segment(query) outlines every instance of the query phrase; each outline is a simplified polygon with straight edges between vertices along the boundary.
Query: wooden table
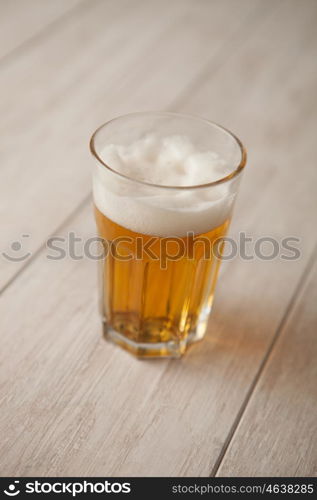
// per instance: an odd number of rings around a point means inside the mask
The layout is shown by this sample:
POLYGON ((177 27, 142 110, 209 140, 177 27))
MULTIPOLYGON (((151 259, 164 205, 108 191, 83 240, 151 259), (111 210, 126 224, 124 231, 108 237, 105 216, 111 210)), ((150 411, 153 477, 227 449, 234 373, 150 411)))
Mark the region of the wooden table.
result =
POLYGON ((312 0, 0 0, 1 131, 0 135, 1 287, 1 360, 0 475, 73 475, 278 476, 308 476, 317 474, 317 378, 316 301, 317 297, 316 234, 316 176, 317 2, 312 0), (99 124, 119 114, 150 109, 164 109, 194 113, 218 122, 239 134, 250 153, 230 235, 237 236, 241 230, 254 239, 269 235, 281 243, 284 237, 299 237, 300 259, 246 260, 239 258, 223 264, 207 337, 181 360, 139 361, 102 339, 97 307, 96 263, 88 258, 48 260, 46 244, 51 236, 63 237, 72 232, 84 239, 95 234, 90 197, 91 160, 88 150, 88 138, 99 124))

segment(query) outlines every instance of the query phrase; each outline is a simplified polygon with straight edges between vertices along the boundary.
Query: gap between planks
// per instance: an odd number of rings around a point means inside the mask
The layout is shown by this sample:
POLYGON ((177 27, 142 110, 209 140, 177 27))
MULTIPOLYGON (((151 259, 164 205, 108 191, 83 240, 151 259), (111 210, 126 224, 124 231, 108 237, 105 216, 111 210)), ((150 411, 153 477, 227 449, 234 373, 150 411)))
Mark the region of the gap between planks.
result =
MULTIPOLYGON (((296 293, 301 289, 310 270, 311 260, 310 260, 303 272, 296 287, 293 295, 289 302, 284 315, 268 349, 266 354, 265 354, 262 362, 249 391, 241 408, 241 410, 237 417, 240 419, 246 408, 256 385, 275 345, 276 341, 289 313, 292 309, 296 297, 296 293)), ((238 423, 232 427, 232 431, 220 457, 217 466, 217 462, 213 470, 216 474, 232 438, 233 438, 238 423)), ((71 213, 67 218, 59 227, 59 229, 63 228, 66 224, 71 221, 73 216, 78 213, 78 209, 86 207, 87 200, 87 196, 71 213)), ((23 269, 21 267, 21 273, 27 267, 30 262, 29 260, 23 269)), ((33 254, 34 260, 38 254, 40 249, 38 249, 35 256, 33 254)), ((45 245, 45 241, 40 248, 42 249, 45 245)), ((17 277, 20 272, 15 276, 17 277)))
POLYGON ((303 271, 296 286, 282 318, 278 326, 270 344, 265 354, 257 372, 237 415, 235 419, 219 456, 210 474, 210 477, 216 477, 226 455, 228 449, 236 433, 239 424, 248 406, 254 392, 259 382, 263 372, 266 366, 269 362, 275 346, 286 323, 296 304, 296 300, 298 296, 304 288, 314 264, 317 254, 317 244, 312 252, 304 270, 303 271))
MULTIPOLYGON (((230 56, 230 45, 234 44, 235 40, 245 43, 246 39, 241 40, 240 34, 240 30, 251 23, 252 29, 248 29, 248 36, 252 35, 253 31, 261 24, 265 21, 266 15, 270 12, 269 3, 256 3, 252 10, 237 28, 209 61, 203 66, 201 71, 196 75, 181 94, 181 95, 173 99, 167 109, 176 111, 185 103, 189 95, 197 89, 205 78, 209 75, 211 63, 216 62, 215 72, 221 68, 221 58, 225 52, 230 56), (258 24, 251 22, 260 13, 261 20, 258 24)), ((48 239, 58 232, 64 229, 76 216, 90 201, 91 195, 87 194, 54 230, 48 234, 46 239, 42 243, 33 253, 32 255, 3 286, 0 290, 0 295, 6 291, 24 271, 39 255, 44 248, 48 239)), ((57 19, 53 21, 42 30, 14 49, 5 56, 0 59, 0 65, 19 53, 29 49, 33 44, 38 42, 41 38, 47 34, 47 31, 53 31, 62 23, 66 21, 76 12, 91 6, 91 2, 84 0, 57 19)), ((95 4, 101 0, 94 0, 95 4)))

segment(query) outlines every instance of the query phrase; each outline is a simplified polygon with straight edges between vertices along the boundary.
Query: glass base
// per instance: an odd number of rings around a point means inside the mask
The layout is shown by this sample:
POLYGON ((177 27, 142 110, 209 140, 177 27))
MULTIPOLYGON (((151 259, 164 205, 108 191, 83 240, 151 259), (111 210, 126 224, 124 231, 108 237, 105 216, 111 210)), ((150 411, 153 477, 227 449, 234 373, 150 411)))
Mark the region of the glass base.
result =
POLYGON ((105 339, 114 343, 126 350, 138 358, 180 358, 186 351, 190 345, 201 340, 204 336, 206 330, 207 322, 200 322, 195 331, 189 332, 184 339, 172 340, 165 342, 147 342, 149 343, 136 342, 119 332, 115 330, 103 320, 103 335, 105 339))

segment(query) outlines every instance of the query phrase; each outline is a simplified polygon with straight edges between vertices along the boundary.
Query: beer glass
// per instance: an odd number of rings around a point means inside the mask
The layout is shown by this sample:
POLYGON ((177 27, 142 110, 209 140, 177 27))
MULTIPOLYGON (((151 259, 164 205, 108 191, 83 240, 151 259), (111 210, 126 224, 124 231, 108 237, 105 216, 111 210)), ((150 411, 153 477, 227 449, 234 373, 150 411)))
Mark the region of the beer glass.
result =
POLYGON ((230 132, 215 123, 197 117, 167 112, 132 113, 113 119, 96 130, 90 141, 90 148, 95 160, 93 175, 93 195, 97 230, 103 246, 103 257, 100 261, 100 307, 105 337, 139 357, 180 357, 191 343, 203 338, 212 304, 223 247, 223 240, 228 228, 242 172, 246 162, 246 153, 240 141, 230 132))

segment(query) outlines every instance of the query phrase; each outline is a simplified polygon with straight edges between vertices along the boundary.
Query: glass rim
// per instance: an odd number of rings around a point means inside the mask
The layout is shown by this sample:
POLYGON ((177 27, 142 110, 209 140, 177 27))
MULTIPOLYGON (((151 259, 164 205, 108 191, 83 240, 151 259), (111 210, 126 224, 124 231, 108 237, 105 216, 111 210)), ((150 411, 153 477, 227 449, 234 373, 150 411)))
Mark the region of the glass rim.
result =
POLYGON ((134 112, 120 115, 105 122, 96 129, 92 135, 89 144, 90 152, 103 166, 116 175, 133 182, 146 186, 165 189, 178 190, 198 189, 215 186, 227 182, 237 176, 245 167, 247 158, 247 153, 245 148, 239 138, 229 130, 222 126, 210 120, 192 114, 164 111, 147 111, 143 112, 134 112), (201 184, 191 185, 183 185, 179 186, 173 185, 167 185, 157 184, 133 178, 114 169, 103 160, 98 153, 95 147, 95 141, 96 137, 100 131, 112 123, 123 118, 126 118, 134 116, 142 116, 141 115, 150 116, 148 115, 168 116, 200 121, 218 129, 230 136, 235 141, 239 148, 241 155, 238 165, 227 175, 215 181, 201 184))

